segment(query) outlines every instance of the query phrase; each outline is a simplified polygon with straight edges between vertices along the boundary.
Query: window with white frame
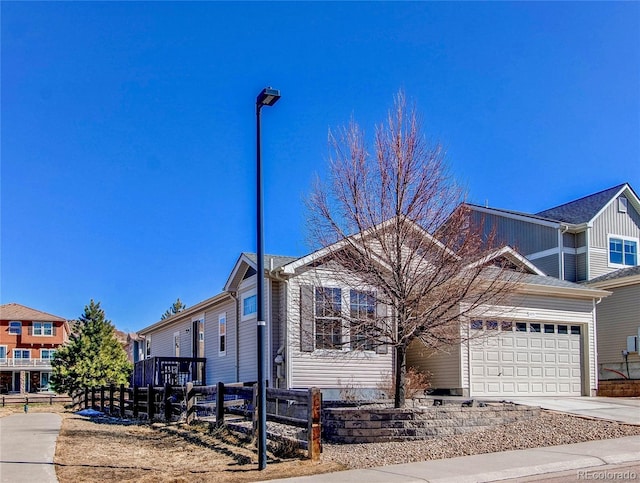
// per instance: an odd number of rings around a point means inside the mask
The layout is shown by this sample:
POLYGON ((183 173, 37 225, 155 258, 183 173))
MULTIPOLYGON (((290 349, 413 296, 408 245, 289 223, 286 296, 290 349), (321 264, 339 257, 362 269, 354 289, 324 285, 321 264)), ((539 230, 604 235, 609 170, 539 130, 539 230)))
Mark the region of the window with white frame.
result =
POLYGON ((33 322, 33 336, 53 336, 53 322, 33 322))
POLYGON ((22 349, 13 349, 13 358, 16 359, 30 359, 30 350, 22 349))
POLYGON ((622 267, 627 266, 636 266, 638 259, 638 239, 619 236, 609 236, 609 265, 622 267))
POLYGON ((219 349, 219 356, 225 356, 226 354, 227 336, 226 338, 227 327, 226 312, 218 315, 218 327, 219 349))
POLYGON ((174 353, 175 357, 180 357, 180 332, 175 332, 174 335, 174 353))
POLYGON ((340 288, 315 287, 315 345, 316 349, 342 349, 342 293, 340 288))
POLYGON ((0 346, 0 360, 5 360, 7 357, 7 346, 0 346))
POLYGON ((8 333, 14 335, 20 335, 22 330, 22 322, 18 321, 9 321, 8 333))
POLYGON ((374 350, 377 332, 377 328, 375 324, 376 312, 376 296, 374 292, 368 291, 352 290, 350 292, 350 346, 351 350, 374 350))
POLYGON ((242 320, 246 320, 254 316, 257 312, 257 296, 254 292, 250 292, 242 296, 242 320))
POLYGON ((151 336, 149 335, 147 335, 145 341, 145 356, 146 358, 150 358, 151 356, 151 336))
POLYGON ((41 349, 40 351, 40 355, 41 359, 49 360, 53 359, 53 358, 55 351, 54 349, 41 349))

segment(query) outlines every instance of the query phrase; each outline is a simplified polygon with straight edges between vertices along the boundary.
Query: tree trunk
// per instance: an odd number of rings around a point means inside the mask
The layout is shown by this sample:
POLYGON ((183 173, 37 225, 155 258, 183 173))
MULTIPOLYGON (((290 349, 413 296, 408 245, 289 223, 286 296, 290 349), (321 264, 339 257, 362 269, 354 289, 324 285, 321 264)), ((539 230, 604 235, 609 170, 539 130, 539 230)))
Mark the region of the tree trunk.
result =
POLYGON ((395 384, 394 407, 399 408, 404 407, 405 403, 406 393, 405 382, 406 384, 406 347, 403 345, 399 345, 395 347, 395 384))

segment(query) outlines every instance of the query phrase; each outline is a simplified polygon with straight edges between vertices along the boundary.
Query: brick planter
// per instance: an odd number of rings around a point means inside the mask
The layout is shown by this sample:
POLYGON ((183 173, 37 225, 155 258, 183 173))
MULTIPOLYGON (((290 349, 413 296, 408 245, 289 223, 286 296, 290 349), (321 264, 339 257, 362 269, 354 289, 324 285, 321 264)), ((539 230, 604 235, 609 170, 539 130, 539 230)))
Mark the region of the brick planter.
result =
POLYGON ((606 380, 602 381, 599 381, 598 386, 597 395, 605 397, 636 397, 640 396, 640 380, 606 380))
POLYGON ((360 443, 414 440, 467 433, 479 429, 535 417, 541 412, 539 408, 509 404, 489 403, 481 407, 464 407, 449 404, 441 406, 396 409, 392 408, 328 408, 323 410, 323 435, 326 441, 338 443, 360 443))

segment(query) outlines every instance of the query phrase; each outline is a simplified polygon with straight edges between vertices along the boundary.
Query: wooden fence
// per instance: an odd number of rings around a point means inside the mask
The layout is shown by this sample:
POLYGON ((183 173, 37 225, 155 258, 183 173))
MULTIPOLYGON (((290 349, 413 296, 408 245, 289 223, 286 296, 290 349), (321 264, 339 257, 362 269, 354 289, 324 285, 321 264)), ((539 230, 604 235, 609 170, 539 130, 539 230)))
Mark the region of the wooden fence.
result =
MULTIPOLYGON (((73 396, 74 409, 91 408, 113 416, 123 418, 131 416, 135 418, 146 417, 148 421, 161 420, 168 422, 185 418, 188 424, 198 419, 207 419, 215 417, 213 424, 217 427, 225 426, 225 414, 243 415, 253 422, 251 432, 252 438, 256 436, 259 417, 257 409, 257 384, 236 383, 232 384, 219 383, 215 386, 196 386, 188 382, 185 386, 173 386, 166 384, 162 388, 153 385, 128 387, 116 385, 86 388, 73 396)), ((316 388, 305 390, 288 390, 267 388, 267 420, 307 429, 307 440, 298 440, 298 444, 307 450, 309 459, 318 460, 321 452, 321 417, 322 399, 320 390, 316 388)))

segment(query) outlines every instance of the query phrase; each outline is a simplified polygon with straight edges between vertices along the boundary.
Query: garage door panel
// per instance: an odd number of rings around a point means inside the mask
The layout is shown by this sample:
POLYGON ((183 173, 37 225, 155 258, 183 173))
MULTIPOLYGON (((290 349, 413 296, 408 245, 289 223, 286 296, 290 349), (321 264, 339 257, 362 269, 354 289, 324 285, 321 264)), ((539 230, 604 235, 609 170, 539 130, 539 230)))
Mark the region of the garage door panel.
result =
POLYGON ((582 395, 581 348, 581 335, 560 333, 556 324, 552 332, 499 331, 488 339, 481 349, 471 350, 470 367, 472 396, 491 395, 533 395, 537 396, 550 395, 582 395))

